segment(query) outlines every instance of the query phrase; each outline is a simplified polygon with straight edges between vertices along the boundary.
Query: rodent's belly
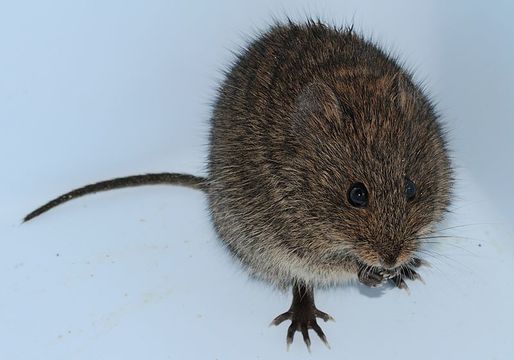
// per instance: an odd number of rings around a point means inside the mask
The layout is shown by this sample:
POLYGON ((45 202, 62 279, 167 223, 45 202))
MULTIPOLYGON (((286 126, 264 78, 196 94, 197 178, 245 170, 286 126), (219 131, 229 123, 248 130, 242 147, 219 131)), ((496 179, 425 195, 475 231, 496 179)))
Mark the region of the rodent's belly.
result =
MULTIPOLYGON (((316 258, 307 254, 298 254, 295 250, 303 239, 291 238, 292 234, 297 234, 302 222, 294 220, 288 212, 287 205, 277 200, 281 198, 280 188, 275 186, 267 170, 270 165, 259 163, 257 154, 253 154, 253 162, 243 155, 239 158, 223 156, 219 157, 220 153, 213 152, 215 159, 211 159, 210 182, 208 193, 209 205, 214 226, 219 237, 235 257, 247 268, 251 275, 269 282, 279 287, 287 287, 294 281, 301 281, 316 286, 329 286, 343 283, 355 278, 357 270, 353 263, 334 264, 333 259, 316 258)), ((224 152, 228 147, 223 147, 224 152)))

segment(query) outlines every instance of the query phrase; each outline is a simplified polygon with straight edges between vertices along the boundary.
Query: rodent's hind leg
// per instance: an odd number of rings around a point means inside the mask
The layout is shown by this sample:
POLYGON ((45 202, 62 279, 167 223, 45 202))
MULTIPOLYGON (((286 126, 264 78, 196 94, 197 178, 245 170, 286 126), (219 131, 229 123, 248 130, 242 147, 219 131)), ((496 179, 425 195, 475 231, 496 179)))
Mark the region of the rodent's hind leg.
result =
POLYGON ((314 330, 326 346, 330 348, 325 335, 320 327, 317 323, 316 318, 320 318, 325 321, 334 320, 331 316, 317 309, 314 302, 313 289, 302 284, 293 284, 293 300, 290 309, 286 312, 276 317, 270 324, 276 326, 287 320, 292 320, 287 332, 287 345, 288 349, 293 340, 296 331, 300 331, 302 333, 304 341, 309 351, 311 343, 308 331, 310 329, 314 330))

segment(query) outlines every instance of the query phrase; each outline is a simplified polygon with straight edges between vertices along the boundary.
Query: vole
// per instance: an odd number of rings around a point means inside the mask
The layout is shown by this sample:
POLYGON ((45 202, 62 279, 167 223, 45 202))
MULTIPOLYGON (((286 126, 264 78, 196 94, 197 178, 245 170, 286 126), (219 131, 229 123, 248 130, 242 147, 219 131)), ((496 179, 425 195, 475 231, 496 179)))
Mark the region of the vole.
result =
POLYGON ((300 331, 306 344, 310 348, 309 328, 329 345, 316 319, 330 320, 331 316, 317 309, 314 303, 314 288, 340 285, 355 279, 369 286, 377 286, 388 281, 401 288, 407 288, 405 281, 419 279, 416 269, 425 263, 420 255, 424 242, 447 211, 452 195, 453 174, 445 133, 433 104, 409 72, 394 58, 350 28, 338 28, 310 20, 305 23, 286 22, 275 25, 252 42, 235 60, 220 87, 213 109, 207 177, 170 173, 138 175, 99 182, 66 193, 27 215, 24 222, 70 199, 94 192, 132 186, 164 183, 190 186, 206 193, 215 230, 223 243, 253 276, 282 288, 293 287, 293 300, 290 309, 273 320, 274 326, 291 319, 287 334, 287 345, 291 344, 296 331, 300 331))

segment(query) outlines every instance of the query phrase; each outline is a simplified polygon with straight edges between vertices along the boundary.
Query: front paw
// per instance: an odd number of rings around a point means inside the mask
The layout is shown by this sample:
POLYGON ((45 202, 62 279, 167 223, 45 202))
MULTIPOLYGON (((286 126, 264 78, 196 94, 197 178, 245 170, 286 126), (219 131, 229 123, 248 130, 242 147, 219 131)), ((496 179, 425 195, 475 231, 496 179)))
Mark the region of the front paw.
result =
POLYGON ((427 262, 418 258, 413 258, 409 263, 405 264, 397 269, 391 275, 390 280, 394 286, 403 289, 405 289, 408 293, 409 289, 405 281, 406 279, 414 281, 414 280, 418 280, 424 283, 422 277, 414 270, 422 266, 430 266, 427 262))
POLYGON ((359 267, 358 276, 359 281, 363 284, 370 287, 377 287, 388 281, 392 283, 396 287, 408 291, 408 287, 405 280, 418 280, 423 282, 423 280, 419 274, 414 270, 421 266, 430 266, 427 262, 418 258, 414 258, 408 263, 394 269, 386 269, 362 265, 359 267))
POLYGON ((381 285, 386 281, 388 277, 386 275, 383 270, 372 267, 366 266, 361 266, 358 272, 358 278, 361 283, 367 286, 372 287, 377 287, 381 285))

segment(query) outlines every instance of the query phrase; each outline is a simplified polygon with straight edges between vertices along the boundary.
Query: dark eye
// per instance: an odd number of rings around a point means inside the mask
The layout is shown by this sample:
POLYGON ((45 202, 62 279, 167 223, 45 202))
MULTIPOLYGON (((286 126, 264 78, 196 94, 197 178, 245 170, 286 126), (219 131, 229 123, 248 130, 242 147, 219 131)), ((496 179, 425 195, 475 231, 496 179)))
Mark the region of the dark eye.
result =
POLYGON ((360 208, 365 207, 367 206, 368 202, 368 192, 366 188, 362 183, 358 182, 353 184, 348 191, 348 200, 352 206, 360 208))
POLYGON ((416 186, 413 181, 407 178, 405 180, 405 195, 408 201, 412 200, 415 198, 416 194, 416 186))

